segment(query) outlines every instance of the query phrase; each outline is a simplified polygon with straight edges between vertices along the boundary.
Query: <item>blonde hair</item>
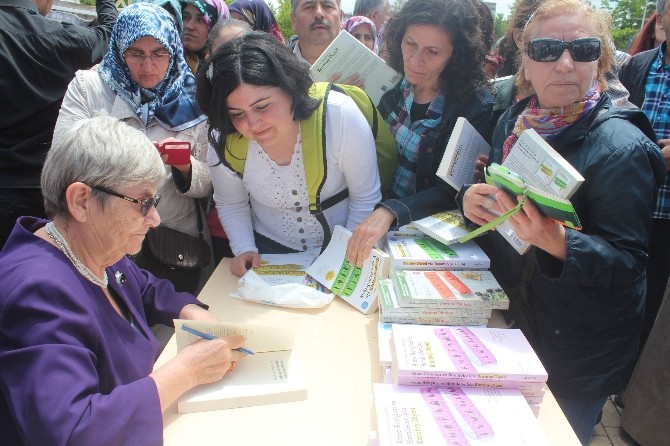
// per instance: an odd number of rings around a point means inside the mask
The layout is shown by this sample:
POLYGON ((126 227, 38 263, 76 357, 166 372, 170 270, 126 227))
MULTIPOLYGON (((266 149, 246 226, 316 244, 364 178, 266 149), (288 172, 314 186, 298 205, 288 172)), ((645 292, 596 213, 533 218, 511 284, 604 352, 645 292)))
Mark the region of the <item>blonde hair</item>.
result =
POLYGON ((614 59, 614 51, 609 26, 611 22, 611 17, 606 11, 597 9, 581 0, 547 0, 541 4, 528 20, 522 34, 523 45, 521 62, 516 83, 517 88, 522 91, 528 91, 534 93, 531 83, 525 76, 524 63, 527 59, 527 45, 530 40, 532 32, 537 29, 538 25, 553 18, 561 16, 576 16, 582 18, 594 31, 594 37, 599 37, 602 41, 600 58, 598 59, 597 80, 603 92, 609 87, 604 74, 611 69, 614 59))

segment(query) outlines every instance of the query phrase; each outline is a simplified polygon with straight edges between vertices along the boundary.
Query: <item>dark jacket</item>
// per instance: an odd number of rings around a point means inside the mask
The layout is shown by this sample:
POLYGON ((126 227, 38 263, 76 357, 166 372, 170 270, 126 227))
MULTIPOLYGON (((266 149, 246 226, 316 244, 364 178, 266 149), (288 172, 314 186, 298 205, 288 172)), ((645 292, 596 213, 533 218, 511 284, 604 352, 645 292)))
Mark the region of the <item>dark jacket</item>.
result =
POLYGON ((655 322, 632 376, 624 398, 625 407, 621 420, 622 426, 627 433, 642 446, 668 445, 668 419, 670 412, 670 343, 669 329, 670 325, 670 288, 667 288, 655 322))
POLYGON ((40 172, 49 147, 62 100, 69 84, 77 70, 89 68, 100 61, 107 50, 109 38, 118 14, 113 0, 98 0, 96 7, 100 26, 87 28, 48 19, 40 15, 36 6, 31 0, 0 0, 0 95, 2 99, 0 109, 0 188, 39 188, 40 172))
MULTIPOLYGON (((419 219, 446 209, 452 209, 456 207, 455 200, 456 191, 435 175, 440 163, 449 138, 458 117, 465 117, 482 135, 489 142, 493 99, 487 86, 478 90, 472 97, 465 101, 461 101, 454 98, 446 97, 441 124, 426 135, 421 141, 417 163, 416 182, 416 193, 407 197, 400 198, 392 197, 380 204, 393 212, 396 217, 396 228, 407 224, 414 220, 419 219)), ((382 98, 378 107, 380 112, 385 119, 404 102, 403 92, 400 87, 401 81, 395 88, 387 92, 382 98)))
MULTIPOLYGON (((536 248, 536 270, 530 281, 529 293, 533 308, 536 337, 536 350, 549 375, 549 386, 557 397, 571 399, 594 399, 615 393, 624 388, 634 365, 643 317, 648 246, 651 230, 651 216, 658 188, 665 178, 664 163, 658 147, 649 139, 655 136, 648 120, 642 111, 613 107, 606 92, 591 112, 550 143, 586 180, 571 199, 583 225, 582 231, 566 229, 567 259, 563 262, 536 248)), ((520 282, 522 259, 498 233, 488 235, 487 252, 491 258, 493 274, 508 287, 520 282)), ((511 133, 518 116, 528 103, 528 98, 511 107, 500 119, 493 136, 491 161, 501 162, 503 142, 511 133)))
POLYGON ((636 54, 623 64, 619 72, 619 80, 629 92, 629 101, 641 108, 645 98, 645 85, 651 64, 655 60, 658 55, 659 47, 636 54))
POLYGON ((515 96, 516 88, 515 83, 517 78, 516 74, 509 76, 495 79, 492 84, 492 92, 494 99, 494 104, 492 114, 491 130, 490 133, 493 134, 493 132, 501 115, 513 104, 515 96))

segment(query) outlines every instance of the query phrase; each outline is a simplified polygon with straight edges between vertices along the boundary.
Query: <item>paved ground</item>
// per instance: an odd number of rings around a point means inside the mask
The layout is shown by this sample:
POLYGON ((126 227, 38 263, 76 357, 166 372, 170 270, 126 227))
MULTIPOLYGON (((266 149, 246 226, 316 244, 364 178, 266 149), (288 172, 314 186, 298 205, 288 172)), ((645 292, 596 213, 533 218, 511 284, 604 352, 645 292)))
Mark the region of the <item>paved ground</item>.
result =
POLYGON ((591 441, 589 446, 637 446, 637 443, 628 436, 622 429, 620 419, 621 411, 613 402, 609 397, 603 410, 602 420, 596 427, 591 441))

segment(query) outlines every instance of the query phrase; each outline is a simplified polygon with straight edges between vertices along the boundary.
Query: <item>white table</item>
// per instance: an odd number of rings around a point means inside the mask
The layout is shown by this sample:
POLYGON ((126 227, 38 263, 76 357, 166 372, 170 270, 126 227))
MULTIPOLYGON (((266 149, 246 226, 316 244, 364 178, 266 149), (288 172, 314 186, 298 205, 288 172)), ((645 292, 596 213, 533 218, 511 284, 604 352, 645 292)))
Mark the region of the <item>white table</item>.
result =
MULTIPOLYGON (((237 288, 237 280, 229 271, 230 259, 223 259, 200 294, 199 299, 210 306, 211 310, 220 321, 297 327, 294 353, 305 376, 309 397, 304 401, 189 414, 179 414, 175 403, 164 412, 164 433, 165 445, 220 445, 363 446, 368 444, 370 432, 376 430, 376 425, 371 383, 383 380, 378 356, 377 337, 378 314, 364 315, 338 298, 325 308, 316 310, 292 310, 241 301, 229 297, 230 292, 237 288)), ((560 446, 580 445, 576 437, 551 393, 546 391, 538 420, 553 445, 560 446)), ((156 363, 157 368, 176 354, 176 344, 173 336, 156 363)), ((502 326, 502 317, 497 313, 489 325, 502 326)))

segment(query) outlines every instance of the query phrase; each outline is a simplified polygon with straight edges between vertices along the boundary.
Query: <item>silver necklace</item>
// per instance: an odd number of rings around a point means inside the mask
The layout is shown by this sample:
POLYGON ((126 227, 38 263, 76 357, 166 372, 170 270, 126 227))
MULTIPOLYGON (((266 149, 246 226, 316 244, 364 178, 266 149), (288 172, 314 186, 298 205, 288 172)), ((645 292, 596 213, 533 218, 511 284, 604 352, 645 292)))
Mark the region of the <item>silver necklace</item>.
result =
POLYGON ((75 255, 66 239, 63 236, 57 229, 53 221, 46 224, 45 229, 46 233, 53 239, 57 246, 72 263, 82 276, 91 282, 98 286, 105 288, 108 286, 108 277, 106 271, 101 279, 97 276, 75 255))

